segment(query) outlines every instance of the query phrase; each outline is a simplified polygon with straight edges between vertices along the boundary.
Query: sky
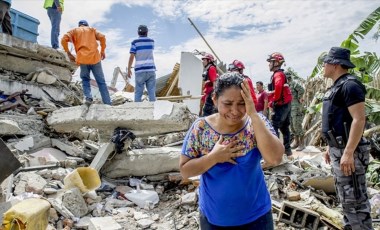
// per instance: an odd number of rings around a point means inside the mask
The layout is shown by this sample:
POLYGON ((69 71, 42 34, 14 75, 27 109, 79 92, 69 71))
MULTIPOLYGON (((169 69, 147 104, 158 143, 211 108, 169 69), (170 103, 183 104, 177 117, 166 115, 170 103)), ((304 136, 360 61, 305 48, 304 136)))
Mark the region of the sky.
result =
MULTIPOLYGON (((137 38, 137 27, 141 24, 147 25, 149 29, 149 36, 155 40, 155 49, 154 54, 158 77, 171 73, 175 63, 180 62, 181 52, 192 52, 196 50, 208 52, 212 52, 188 20, 189 17, 198 28, 217 55, 225 63, 230 63, 237 58, 245 64, 245 72, 254 82, 258 81, 269 82, 271 76, 266 59, 272 52, 280 52, 284 55, 286 62, 285 68, 292 67, 303 79, 310 75, 320 54, 327 51, 333 46, 340 46, 341 42, 347 38, 371 12, 380 6, 380 1, 374 0, 280 0, 135 0, 66 0, 62 17, 60 39, 62 35, 72 28, 77 27, 78 20, 85 19, 93 27, 105 35, 107 40, 106 58, 102 63, 107 83, 111 81, 114 68, 118 66, 124 71, 128 64, 130 44, 133 39, 137 38)), ((50 21, 43 6, 43 0, 14 0, 11 7, 40 21, 37 42, 42 45, 50 46, 50 21)), ((371 38, 373 33, 369 33, 360 43, 360 50, 375 52, 380 56, 380 41, 376 42, 371 38)), ((120 91, 125 85, 121 75, 116 86, 120 91)), ((73 80, 79 80, 77 71, 73 80)))

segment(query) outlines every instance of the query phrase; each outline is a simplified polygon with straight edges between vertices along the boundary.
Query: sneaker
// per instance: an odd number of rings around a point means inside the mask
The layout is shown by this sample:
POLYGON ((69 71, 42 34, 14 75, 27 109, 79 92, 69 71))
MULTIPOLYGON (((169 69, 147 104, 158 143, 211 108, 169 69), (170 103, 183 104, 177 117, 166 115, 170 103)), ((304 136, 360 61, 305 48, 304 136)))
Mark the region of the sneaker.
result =
POLYGON ((87 105, 85 106, 89 106, 93 103, 93 99, 91 98, 85 98, 83 104, 87 105))

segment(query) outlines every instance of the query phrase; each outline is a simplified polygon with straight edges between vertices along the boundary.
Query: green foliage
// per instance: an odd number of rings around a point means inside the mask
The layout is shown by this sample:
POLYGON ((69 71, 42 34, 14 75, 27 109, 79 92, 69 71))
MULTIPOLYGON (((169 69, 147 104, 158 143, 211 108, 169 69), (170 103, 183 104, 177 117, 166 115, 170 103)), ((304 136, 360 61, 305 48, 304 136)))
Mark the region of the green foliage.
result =
POLYGON ((375 88, 367 84, 365 84, 367 92, 366 96, 368 99, 372 99, 378 101, 380 101, 380 90, 379 88, 375 88))
MULTIPOLYGON (((375 52, 366 52, 360 53, 359 48, 359 40, 364 38, 380 21, 380 6, 370 14, 348 37, 348 38, 341 43, 341 47, 348 48, 351 52, 351 61, 357 66, 349 71, 355 75, 365 84, 367 91, 367 95, 366 110, 369 120, 376 124, 380 124, 380 89, 371 86, 367 84, 373 81, 373 80, 380 72, 380 59, 375 52)), ((314 67, 310 78, 321 75, 323 72, 323 59, 326 55, 326 51, 319 56, 316 66, 314 67)), ((375 37, 380 37, 380 25, 379 23, 375 37)), ((317 111, 317 108, 310 108, 309 112, 317 111)))
POLYGON ((307 113, 310 114, 318 113, 322 113, 322 107, 323 103, 321 102, 313 106, 308 107, 307 109, 307 113))
POLYGON ((373 123, 378 124, 380 123, 380 101, 373 100, 367 99, 366 102, 366 115, 368 119, 368 121, 373 123))

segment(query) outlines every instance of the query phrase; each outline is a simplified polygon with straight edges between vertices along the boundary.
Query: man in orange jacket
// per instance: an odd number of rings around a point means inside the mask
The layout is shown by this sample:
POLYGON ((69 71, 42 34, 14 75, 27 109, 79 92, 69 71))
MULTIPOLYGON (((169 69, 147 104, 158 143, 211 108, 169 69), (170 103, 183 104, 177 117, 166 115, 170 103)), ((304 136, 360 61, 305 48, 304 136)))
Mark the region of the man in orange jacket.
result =
POLYGON ((94 28, 90 27, 86 20, 82 20, 78 22, 78 27, 71 30, 64 35, 61 41, 61 43, 65 51, 68 55, 71 61, 75 61, 80 67, 80 75, 82 82, 83 91, 85 98, 85 104, 89 105, 92 103, 93 99, 91 92, 90 79, 90 70, 93 74, 96 81, 104 104, 111 105, 111 100, 109 95, 108 88, 105 81, 104 74, 102 69, 101 60, 105 59, 106 37, 94 28), (72 55, 68 48, 68 42, 72 42, 75 48, 77 58, 72 55), (101 49, 99 53, 97 40, 100 42, 101 49))

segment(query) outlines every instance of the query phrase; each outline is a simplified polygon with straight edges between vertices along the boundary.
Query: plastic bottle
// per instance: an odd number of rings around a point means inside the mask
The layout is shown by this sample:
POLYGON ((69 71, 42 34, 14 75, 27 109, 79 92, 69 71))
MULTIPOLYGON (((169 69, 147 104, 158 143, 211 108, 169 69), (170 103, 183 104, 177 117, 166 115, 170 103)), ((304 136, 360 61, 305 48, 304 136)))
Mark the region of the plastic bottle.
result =
POLYGON ((156 191, 146 190, 141 190, 139 184, 137 184, 137 189, 135 190, 133 190, 125 194, 125 196, 126 198, 134 203, 141 208, 144 208, 148 206, 146 205, 150 206, 150 204, 156 204, 159 202, 159 198, 157 193, 156 191))

